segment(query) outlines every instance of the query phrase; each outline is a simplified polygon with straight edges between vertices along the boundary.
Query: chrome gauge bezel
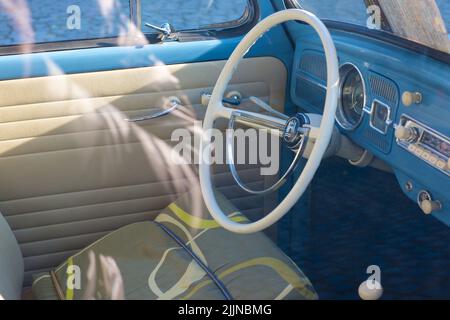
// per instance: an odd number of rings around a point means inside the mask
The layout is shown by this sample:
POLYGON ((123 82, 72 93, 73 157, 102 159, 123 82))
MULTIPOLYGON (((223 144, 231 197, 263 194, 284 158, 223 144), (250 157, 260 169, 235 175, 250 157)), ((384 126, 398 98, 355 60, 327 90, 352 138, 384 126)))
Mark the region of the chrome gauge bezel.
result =
POLYGON ((338 106, 336 112, 335 118, 338 124, 344 129, 350 131, 356 129, 361 123, 365 113, 366 106, 367 100, 367 96, 365 80, 360 70, 357 66, 352 63, 347 62, 341 65, 339 69, 340 75, 340 85, 338 106), (349 121, 346 116, 344 112, 342 103, 343 99, 343 87, 345 82, 344 79, 346 79, 350 72, 357 71, 359 75, 362 82, 364 98, 363 101, 363 110, 358 121, 354 124, 349 121))

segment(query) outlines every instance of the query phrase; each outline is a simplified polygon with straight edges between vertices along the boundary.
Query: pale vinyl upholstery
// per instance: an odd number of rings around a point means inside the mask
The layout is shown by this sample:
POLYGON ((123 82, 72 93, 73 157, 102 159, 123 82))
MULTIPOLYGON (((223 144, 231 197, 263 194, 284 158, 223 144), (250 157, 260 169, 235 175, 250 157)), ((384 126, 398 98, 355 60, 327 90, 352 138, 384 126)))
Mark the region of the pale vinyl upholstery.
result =
POLYGON ((21 295, 24 273, 24 266, 22 254, 20 248, 12 231, 0 212, 0 299, 13 299, 15 300, 20 299, 21 295))
MULTIPOLYGON (((169 137, 174 128, 191 126, 193 119, 202 120, 205 109, 200 103, 200 93, 211 91, 224 63, 219 61, 166 66, 159 66, 59 76, 57 68, 49 63, 49 69, 56 75, 47 77, 0 81, 0 167, 2 174, 0 181, 0 210, 10 225, 19 243, 24 259, 26 285, 30 284, 32 274, 52 268, 68 257, 111 231, 131 223, 154 219, 156 215, 189 186, 190 182, 183 175, 175 176, 169 169, 162 172, 158 148, 162 144, 173 145, 169 137), (146 114, 160 107, 163 99, 171 96, 179 96, 187 109, 188 117, 173 115, 135 125, 127 124, 122 118, 146 114)), ((282 62, 274 58, 262 57, 243 60, 229 88, 238 90, 245 96, 255 95, 262 98, 279 110, 283 110, 286 87, 286 70, 282 62)), ((234 183, 226 168, 222 166, 217 171, 215 178, 218 188, 247 216, 257 215, 274 205, 275 197, 257 197, 243 193, 234 183)), ((261 188, 270 182, 270 178, 260 179, 258 169, 251 167, 241 169, 240 174, 256 188, 261 188)))

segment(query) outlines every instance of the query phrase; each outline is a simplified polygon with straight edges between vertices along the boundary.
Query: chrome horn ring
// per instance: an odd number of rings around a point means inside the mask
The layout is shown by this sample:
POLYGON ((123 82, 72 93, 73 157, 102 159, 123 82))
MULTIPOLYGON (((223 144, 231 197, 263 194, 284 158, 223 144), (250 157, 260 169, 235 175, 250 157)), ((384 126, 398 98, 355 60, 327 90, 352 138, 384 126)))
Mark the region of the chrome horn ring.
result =
POLYGON ((226 154, 228 167, 235 181, 240 188, 251 194, 264 195, 277 190, 288 180, 288 178, 297 166, 306 146, 310 129, 307 127, 310 123, 309 117, 305 114, 301 113, 297 113, 295 116, 288 119, 283 127, 277 127, 278 130, 282 129, 280 135, 284 143, 287 147, 295 152, 294 158, 287 170, 276 182, 269 187, 262 190, 253 190, 244 183, 240 177, 237 171, 234 160, 234 129, 236 121, 240 114, 236 112, 231 115, 226 133, 226 154))

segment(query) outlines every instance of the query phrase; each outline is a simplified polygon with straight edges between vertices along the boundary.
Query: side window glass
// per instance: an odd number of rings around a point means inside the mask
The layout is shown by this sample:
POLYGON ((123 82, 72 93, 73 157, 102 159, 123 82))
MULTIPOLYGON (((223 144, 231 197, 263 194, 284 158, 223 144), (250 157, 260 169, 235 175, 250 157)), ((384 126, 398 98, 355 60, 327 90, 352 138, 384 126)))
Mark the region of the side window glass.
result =
POLYGON ((177 31, 214 30, 218 31, 243 25, 252 18, 253 0, 103 0, 0 0, 0 47, 17 46, 24 47, 24 52, 33 52, 33 44, 49 44, 76 41, 115 38, 109 43, 131 43, 126 41, 121 41, 133 36, 136 30, 132 24, 140 25, 143 33, 148 34, 156 33, 154 29, 145 26, 146 22, 158 27, 168 22, 177 31))
POLYGON ((39 43, 43 43, 76 40, 116 37, 127 31, 130 17, 129 0, 30 0, 19 0, 15 1, 0 1, 0 46, 39 43))
POLYGON ((151 33, 152 29, 145 27, 145 23, 149 23, 156 26, 160 26, 165 23, 171 24, 175 30, 179 31, 226 28, 238 26, 246 22, 248 11, 251 3, 247 0, 174 0, 170 1, 164 0, 141 0, 142 22, 143 33, 151 33))

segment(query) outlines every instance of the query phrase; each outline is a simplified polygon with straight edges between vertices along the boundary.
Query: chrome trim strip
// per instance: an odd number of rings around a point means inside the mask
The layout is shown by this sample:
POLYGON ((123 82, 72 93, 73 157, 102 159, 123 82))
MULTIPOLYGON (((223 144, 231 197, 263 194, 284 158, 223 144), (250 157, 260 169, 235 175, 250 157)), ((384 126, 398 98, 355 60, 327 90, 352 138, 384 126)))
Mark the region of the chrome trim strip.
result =
POLYGON ((172 98, 170 101, 169 108, 158 111, 152 114, 134 118, 125 118, 124 120, 128 122, 137 122, 149 120, 161 117, 169 114, 173 112, 179 107, 181 106, 181 101, 177 98, 172 98))
POLYGON ((337 123, 344 129, 348 131, 352 131, 358 127, 362 121, 364 117, 364 112, 367 108, 366 103, 367 105, 367 94, 365 80, 362 73, 358 67, 354 64, 350 62, 346 62, 341 65, 339 69, 340 73, 340 87, 339 100, 335 118, 337 123), (363 111, 357 123, 353 125, 349 124, 344 115, 342 109, 342 94, 344 79, 348 74, 350 72, 351 68, 355 69, 359 74, 362 81, 364 96, 363 111), (346 71, 344 77, 341 73, 345 67, 350 67, 350 70, 346 71), (345 120, 348 123, 344 123, 345 120), (339 118, 342 117, 342 119, 339 118))
POLYGON ((295 156, 293 160, 288 168, 281 178, 277 180, 274 184, 269 187, 262 190, 254 190, 247 187, 245 183, 240 178, 234 163, 234 145, 233 136, 235 119, 237 123, 238 122, 236 118, 238 112, 234 112, 229 120, 228 130, 226 132, 226 156, 229 169, 233 177, 240 188, 251 194, 255 194, 262 195, 275 191, 281 187, 286 182, 288 177, 293 171, 296 167, 303 153, 305 147, 307 143, 309 130, 308 128, 303 135, 303 137, 299 143, 297 151, 295 152, 295 156))
MULTIPOLYGON (((424 129, 431 134, 450 145, 450 138, 426 125, 419 121, 403 113, 400 117, 399 124, 402 125, 407 123, 407 121, 413 122, 416 125, 421 129, 418 141, 416 144, 430 152, 436 156, 441 160, 445 162, 448 161, 449 157, 436 150, 433 149, 429 146, 421 143, 420 141, 422 137, 424 129)), ((402 141, 396 138, 397 145, 404 149, 411 154, 431 167, 449 176, 450 176, 450 169, 447 168, 441 169, 440 168, 417 155, 408 149, 409 145, 413 144, 413 143, 402 141)))
POLYGON ((393 121, 391 117, 392 110, 390 106, 384 103, 377 99, 374 99, 372 102, 370 112, 370 117, 369 124, 371 128, 380 133, 384 135, 386 135, 390 126, 392 125, 393 121), (388 113, 387 118, 385 122, 386 126, 386 130, 384 131, 381 130, 377 128, 373 125, 373 120, 375 112, 374 111, 374 104, 377 103, 382 106, 386 107, 388 109, 388 113))
POLYGON ((279 131, 281 137, 284 132, 287 120, 280 119, 280 122, 271 121, 263 118, 262 117, 258 117, 254 114, 240 110, 238 111, 234 111, 232 115, 233 121, 253 127, 267 129, 274 129, 279 131))
POLYGON ((140 31, 141 29, 141 18, 142 20, 141 11, 141 1, 139 0, 129 0, 130 12, 130 19, 132 23, 136 26, 136 29, 140 31))

